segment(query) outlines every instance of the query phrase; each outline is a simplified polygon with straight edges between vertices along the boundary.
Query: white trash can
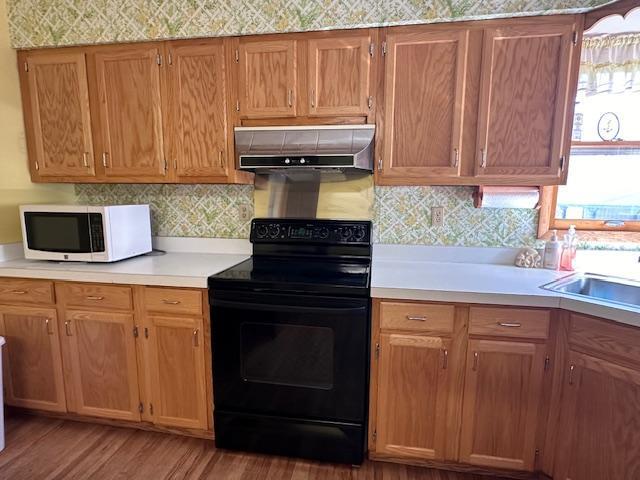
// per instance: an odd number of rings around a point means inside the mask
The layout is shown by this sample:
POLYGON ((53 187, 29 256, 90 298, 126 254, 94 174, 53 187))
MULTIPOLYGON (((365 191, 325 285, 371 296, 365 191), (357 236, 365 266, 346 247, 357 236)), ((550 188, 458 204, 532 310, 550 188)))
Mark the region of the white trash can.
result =
POLYGON ((0 451, 4 450, 5 444, 4 414, 3 388, 2 373, 2 347, 6 342, 4 337, 0 336, 0 408, 0 451))

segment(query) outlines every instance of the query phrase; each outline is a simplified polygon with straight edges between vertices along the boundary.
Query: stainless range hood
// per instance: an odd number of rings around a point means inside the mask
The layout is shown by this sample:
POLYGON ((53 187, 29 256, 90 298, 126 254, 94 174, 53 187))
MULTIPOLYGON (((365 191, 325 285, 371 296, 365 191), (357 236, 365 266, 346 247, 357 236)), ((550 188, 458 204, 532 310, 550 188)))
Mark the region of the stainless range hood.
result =
POLYGON ((333 170, 373 172, 373 142, 375 130, 375 125, 332 125, 328 126, 290 126, 268 127, 235 127, 236 152, 240 169, 265 173, 270 170, 294 169, 333 170))

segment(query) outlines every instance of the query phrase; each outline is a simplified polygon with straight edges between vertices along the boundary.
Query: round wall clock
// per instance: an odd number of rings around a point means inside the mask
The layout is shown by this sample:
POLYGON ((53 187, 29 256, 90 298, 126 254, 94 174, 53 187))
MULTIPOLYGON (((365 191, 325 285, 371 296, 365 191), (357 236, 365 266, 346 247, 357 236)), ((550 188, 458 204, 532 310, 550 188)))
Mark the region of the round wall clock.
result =
POLYGON ((600 118, 598 122, 598 134, 600 138, 604 141, 611 141, 616 139, 620 130, 620 122, 619 118, 615 113, 611 112, 605 112, 600 118))

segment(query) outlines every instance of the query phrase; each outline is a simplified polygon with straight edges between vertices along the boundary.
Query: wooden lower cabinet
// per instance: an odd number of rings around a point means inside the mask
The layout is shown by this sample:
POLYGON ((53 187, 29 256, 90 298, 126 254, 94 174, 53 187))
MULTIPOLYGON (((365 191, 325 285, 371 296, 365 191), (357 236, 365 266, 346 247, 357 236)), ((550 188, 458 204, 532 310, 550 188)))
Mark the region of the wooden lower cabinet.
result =
POLYGON ((70 353, 75 405, 72 410, 79 414, 123 420, 140 421, 138 381, 133 315, 128 313, 81 311, 67 311, 64 320, 66 346, 70 353))
POLYGON ((207 426, 207 408, 205 382, 205 357, 203 331, 203 319, 190 317, 149 316, 146 320, 148 331, 144 342, 146 353, 146 372, 150 376, 151 402, 153 423, 163 425, 206 430, 207 426))
POLYGON ((27 408, 60 412, 66 412, 66 405, 56 310, 52 308, 38 308, 22 306, 0 306, 0 333, 6 341, 3 351, 5 402, 9 405, 27 408))
POLYGON ((553 478, 557 480, 634 480, 640 478, 640 368, 636 369, 618 365, 607 360, 572 351, 566 364, 559 440, 553 478))
POLYGON ((379 362, 379 377, 377 407, 377 432, 376 453, 436 460, 444 459, 444 447, 446 428, 446 418, 450 373, 448 366, 449 339, 413 334, 392 334, 382 333, 380 337, 379 362))
POLYGON ((533 470, 535 457, 538 418, 545 361, 545 345, 537 343, 473 339, 468 343, 460 450, 460 460, 467 463, 483 466, 516 470, 533 470))

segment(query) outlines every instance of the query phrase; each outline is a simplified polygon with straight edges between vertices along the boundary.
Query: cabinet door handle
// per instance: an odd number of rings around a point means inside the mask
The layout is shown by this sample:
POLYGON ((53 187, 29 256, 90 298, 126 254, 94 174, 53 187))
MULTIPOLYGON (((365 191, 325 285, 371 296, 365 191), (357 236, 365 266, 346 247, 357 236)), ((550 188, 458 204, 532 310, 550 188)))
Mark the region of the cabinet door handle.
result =
POLYGON ((219 162, 220 168, 224 169, 225 167, 224 151, 221 150, 219 153, 219 162))
POLYGON ((459 152, 458 148, 454 148, 453 153, 453 167, 456 168, 459 166, 459 152))
POLYGON ((45 323, 46 329, 48 334, 51 335, 54 333, 52 327, 51 323, 51 319, 47 318, 45 319, 45 323))
POLYGON ((108 160, 108 154, 107 152, 103 152, 102 157, 102 161, 104 169, 109 167, 108 160))
POLYGON ((311 107, 314 108, 315 108, 315 89, 312 89, 311 92, 311 107))
POLYGON ((473 354, 474 358, 473 361, 473 365, 472 370, 477 372, 479 360, 479 354, 478 352, 474 352, 473 354))
POLYGON ((445 349, 443 351, 443 363, 442 368, 446 370, 448 367, 448 351, 449 350, 445 349))
POLYGON ((487 164, 487 150, 488 149, 484 148, 482 149, 481 150, 481 168, 486 168, 487 164))
POLYGON ((497 322, 497 325, 501 327, 512 328, 518 328, 522 326, 521 323, 513 322, 497 322))
POLYGON ((72 336, 71 327, 71 322, 72 321, 68 320, 66 321, 65 322, 65 327, 66 335, 68 336, 72 336))
POLYGON ((407 315, 406 318, 411 321, 426 321, 428 317, 424 316, 417 316, 407 315))
POLYGON ((172 301, 170 300, 163 299, 162 302, 167 305, 179 305, 181 302, 177 300, 172 301))
POLYGON ((289 88, 287 99, 289 108, 291 108, 293 105, 293 91, 290 89, 289 88))
POLYGON ((383 170, 383 159, 380 157, 378 160, 378 172, 380 172, 380 174, 383 170))
POLYGON ((89 154, 88 152, 84 152, 83 155, 83 164, 85 168, 89 168, 88 158, 89 154))
POLYGON ((573 375, 574 375, 575 365, 573 364, 571 364, 569 368, 569 377, 568 381, 569 385, 573 385, 574 384, 574 380, 573 375))
POLYGON ((88 300, 95 301, 99 301, 104 300, 104 297, 102 296, 98 296, 88 295, 90 296, 86 296, 87 301, 88 300))
POLYGON ((194 329, 193 334, 193 345, 194 347, 198 347, 199 345, 199 329, 194 329))

